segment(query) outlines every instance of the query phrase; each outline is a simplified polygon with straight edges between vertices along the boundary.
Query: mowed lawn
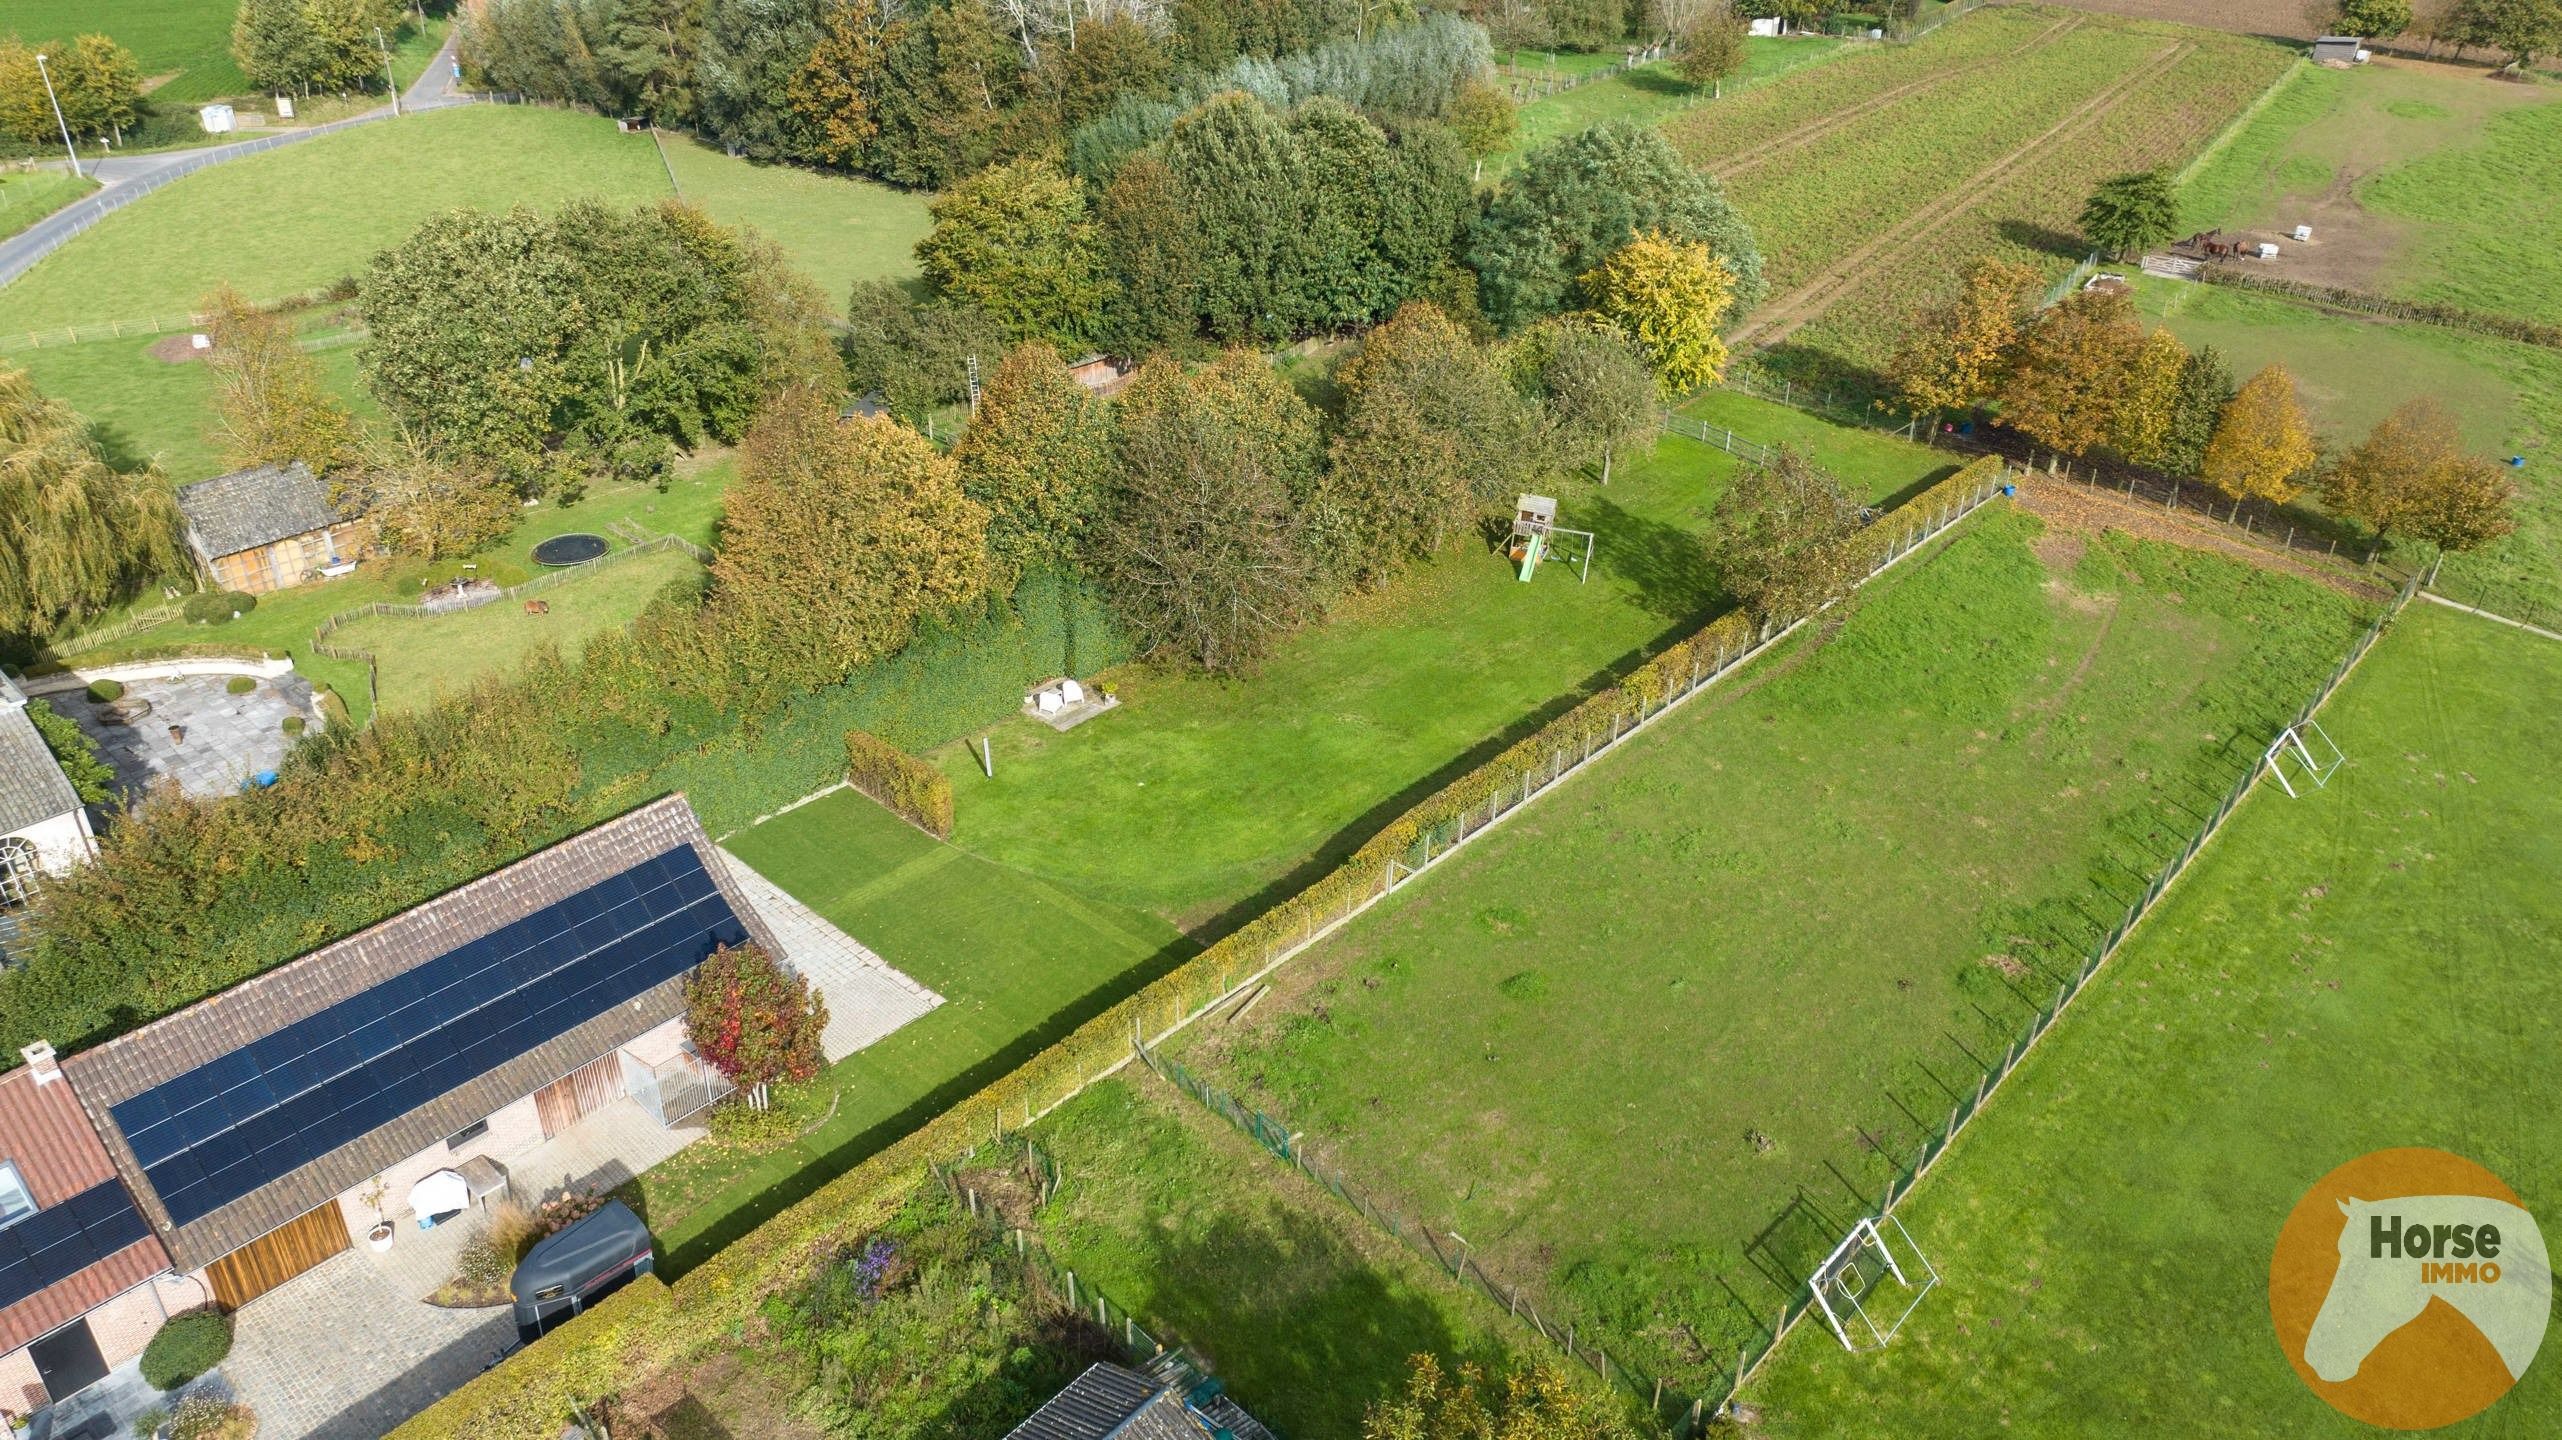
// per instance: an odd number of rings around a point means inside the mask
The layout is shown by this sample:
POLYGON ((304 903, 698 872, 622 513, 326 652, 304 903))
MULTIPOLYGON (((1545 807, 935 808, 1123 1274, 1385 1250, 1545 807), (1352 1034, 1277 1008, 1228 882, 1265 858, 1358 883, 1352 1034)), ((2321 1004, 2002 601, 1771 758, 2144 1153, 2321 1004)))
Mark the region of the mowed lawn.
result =
POLYGON ((430 616, 375 615, 338 628, 328 639, 333 648, 361 650, 375 655, 379 707, 385 711, 417 710, 487 679, 511 677, 536 650, 549 647, 574 658, 591 636, 626 627, 671 586, 700 577, 704 568, 688 552, 672 548, 626 560, 613 561, 540 593, 541 613, 527 608, 533 601, 501 600, 466 611, 430 616))
POLYGON ((1737 1352, 1893 1173, 2024 1021, 2331 666, 2366 616, 2336 593, 2166 546, 2042 536, 2034 519, 2003 506, 1866 590, 1835 634, 1815 630, 1709 693, 1279 974, 1276 993, 1233 1029, 1196 1029, 1181 1052, 1417 1223, 1463 1235, 1491 1273, 1629 1362, 1692 1393, 1719 1394, 1737 1352))
MULTIPOLYGON (((7 288, 6 327, 15 331, 186 314, 222 280, 260 301, 301 294, 362 273, 373 254, 402 240, 432 215, 467 206, 496 210, 522 204, 550 210, 582 197, 627 206, 670 197, 669 171, 648 134, 625 134, 600 116, 537 107, 470 106, 375 123, 211 167, 117 211, 7 288)), ((922 234, 918 202, 881 186, 814 177, 705 154, 684 156, 688 188, 717 219, 759 224, 842 303, 843 280, 858 274, 905 275, 915 266, 895 237, 922 234)))
POLYGON ((1192 952, 1175 930, 1146 915, 1096 903, 936 841, 857 793, 840 791, 726 838, 733 854, 943 998, 944 1005, 825 1072, 824 1123, 789 1146, 763 1156, 741 1156, 712 1143, 695 1146, 633 1182, 668 1271, 680 1272, 957 1100, 1013 1069, 1131 989, 1192 952))
MULTIPOLYGON (((0 363, 26 369, 44 395, 67 402, 88 421, 112 464, 128 470, 155 463, 172 484, 184 484, 228 471, 218 440, 217 380, 210 366, 192 358, 174 362, 154 357, 150 350, 168 336, 128 337, 0 352, 0 363)), ((359 344, 346 336, 345 327, 323 317, 305 325, 306 338, 328 341, 312 352, 324 385, 362 419, 373 420, 381 414, 362 384, 358 362, 359 344)))
POLYGON ((1243 1406, 1285 1435, 1355 1437, 1367 1405, 1401 1392, 1414 1354, 1433 1353, 1448 1370, 1472 1361, 1496 1373, 1558 1356, 1519 1349, 1527 1336, 1503 1315, 1370 1225, 1343 1203, 1146 1070, 1134 1067, 1125 1077, 1100 1083, 1041 1121, 1030 1133, 1059 1168, 1059 1189, 1037 1218, 1038 1232, 1056 1259, 1167 1339, 1194 1347, 1243 1406))
MULTIPOLYGON (((2274 1237, 2300 1195, 2331 1168, 2373 1149, 2426 1145, 2462 1154, 2501 1174, 2552 1236, 2562 1191, 2550 1018, 2562 1004, 2562 798, 2547 778, 2562 750, 2562 646, 2421 603, 2396 623, 2321 717, 2350 759, 2326 789, 2295 799, 2264 785, 1898 1212, 1944 1278, 1885 1354, 1848 1356, 1814 1324, 1801 1324, 1747 1392, 1769 1436, 2077 1436, 2158 1432, 2201 1437, 2373 1435, 2315 1398, 2278 1351, 2266 1288, 2274 1237)), ((2458 1437, 2540 1437, 2562 1432, 2562 1377, 2549 1345, 2515 1391, 2475 1418, 2435 1433, 2458 1437)))
MULTIPOLYGON (((1023 718, 993 729, 994 778, 983 775, 975 745, 950 746, 939 757, 956 788, 959 847, 1109 903, 1151 910, 1185 929, 1211 932, 1259 910, 1359 844, 1387 820, 1724 604, 1700 544, 1710 511, 1738 463, 1715 447, 1667 436, 1650 456, 1621 461, 1608 488, 1585 476, 1559 480, 1560 522, 1599 535, 1589 583, 1553 561, 1524 585, 1501 555, 1472 539, 1417 567, 1380 593, 1348 599, 1329 621, 1288 639, 1250 678, 1228 680, 1135 665, 1102 677, 1124 705, 1064 734, 1023 718)), ((1741 397, 1721 397, 1716 413, 1747 436, 1809 439, 1857 492, 1882 501, 1952 468, 1945 454, 1741 397)))

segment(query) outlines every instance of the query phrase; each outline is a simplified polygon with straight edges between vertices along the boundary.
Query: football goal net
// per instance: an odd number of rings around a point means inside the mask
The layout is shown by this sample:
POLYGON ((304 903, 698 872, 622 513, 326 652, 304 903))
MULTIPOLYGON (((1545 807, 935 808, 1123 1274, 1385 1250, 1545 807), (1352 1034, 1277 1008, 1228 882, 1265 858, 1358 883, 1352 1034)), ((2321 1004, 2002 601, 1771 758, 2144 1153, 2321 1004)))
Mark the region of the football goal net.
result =
POLYGON ((2344 755, 2317 722, 2309 718, 2282 731, 2267 749, 2263 764, 2292 799, 2300 794, 2296 781, 2306 781, 2314 788, 2324 788, 2329 778, 2344 762, 2344 755))
POLYGON ((1889 1215, 1875 1219, 1863 1218, 1813 1273, 1813 1300, 1844 1349, 1856 1353, 1884 1349, 1940 1277, 1898 1220, 1889 1215))

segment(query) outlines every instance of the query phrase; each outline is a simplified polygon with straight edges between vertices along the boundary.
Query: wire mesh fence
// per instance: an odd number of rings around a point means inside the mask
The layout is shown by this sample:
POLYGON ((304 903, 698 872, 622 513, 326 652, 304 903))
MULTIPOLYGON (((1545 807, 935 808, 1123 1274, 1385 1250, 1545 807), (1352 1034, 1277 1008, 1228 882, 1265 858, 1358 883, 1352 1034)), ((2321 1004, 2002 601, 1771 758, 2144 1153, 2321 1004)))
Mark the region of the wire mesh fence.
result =
POLYGON ((1768 445, 1742 437, 1728 427, 1720 426, 1667 411, 1662 418, 1662 430, 1712 445, 1751 464, 1768 465, 1776 459, 1776 450, 1768 445))
MULTIPOLYGON (((2054 998, 2031 1014, 2020 1033, 1982 1073, 1971 1096, 1962 1096, 1916 1147, 1909 1165, 1888 1154, 1895 1171, 1879 1193, 1874 1213, 1880 1219, 1893 1211, 2011 1074, 2249 794, 2265 767, 2265 760, 2254 759, 2178 852, 2167 860, 2104 935, 2093 944, 2078 967, 2058 983, 2054 998)), ((2288 726, 2302 725, 2324 704, 2425 583, 2425 576, 2414 572, 2293 716, 2288 726)), ((1735 1366, 1733 1384, 1715 1409, 1724 1414, 1744 1384, 1815 1301, 1810 1282, 1793 1293, 1764 1341, 1746 1347, 1735 1366)))

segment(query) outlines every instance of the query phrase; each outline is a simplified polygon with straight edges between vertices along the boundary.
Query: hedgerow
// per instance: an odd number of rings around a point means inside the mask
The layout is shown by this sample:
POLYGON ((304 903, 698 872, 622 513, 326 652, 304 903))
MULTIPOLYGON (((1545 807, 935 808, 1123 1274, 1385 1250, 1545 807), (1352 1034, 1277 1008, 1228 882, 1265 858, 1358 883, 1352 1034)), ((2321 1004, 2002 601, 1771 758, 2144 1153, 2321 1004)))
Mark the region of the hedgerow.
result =
POLYGON ((852 729, 845 736, 848 760, 847 779, 854 788, 938 839, 948 839, 954 822, 952 785, 940 769, 905 753, 867 732, 852 729))

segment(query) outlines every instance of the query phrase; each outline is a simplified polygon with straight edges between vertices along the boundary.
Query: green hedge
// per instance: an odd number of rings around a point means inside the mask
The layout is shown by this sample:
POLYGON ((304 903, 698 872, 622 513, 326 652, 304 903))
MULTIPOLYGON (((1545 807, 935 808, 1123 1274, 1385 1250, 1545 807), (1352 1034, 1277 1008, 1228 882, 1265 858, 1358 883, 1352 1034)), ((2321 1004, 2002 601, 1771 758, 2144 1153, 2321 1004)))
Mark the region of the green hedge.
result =
POLYGON ((846 733, 847 781, 857 790, 938 839, 949 839, 954 822, 954 803, 951 782, 938 767, 911 756, 866 731, 854 730, 846 733))
POLYGON ((228 1316, 209 1308, 184 1313, 170 1319, 149 1342, 140 1359, 141 1376, 156 1390, 167 1392, 211 1371, 227 1357, 232 1345, 232 1322, 228 1316))
MULTIPOLYGON (((395 1429, 392 1440, 554 1440, 572 1402, 588 1404, 637 1380, 716 1348, 749 1319, 762 1296, 800 1281, 813 1265, 878 1224, 937 1163, 954 1161, 985 1140, 1021 1125, 1129 1058, 1132 1034, 1163 1032, 1381 888, 1389 860, 1548 767, 1552 757, 1614 733, 1632 710, 1658 706, 1699 666, 1751 643, 1753 624, 1740 614, 1727 614, 1392 822, 1335 871, 1090 1020, 1015 1070, 927 1121, 705 1261, 668 1288, 664 1305, 635 1315, 599 1307, 395 1429)), ((1880 560, 1906 544, 1926 520, 2000 478, 2003 462, 1990 456, 1941 481, 1866 531, 1861 542, 1880 560)))

